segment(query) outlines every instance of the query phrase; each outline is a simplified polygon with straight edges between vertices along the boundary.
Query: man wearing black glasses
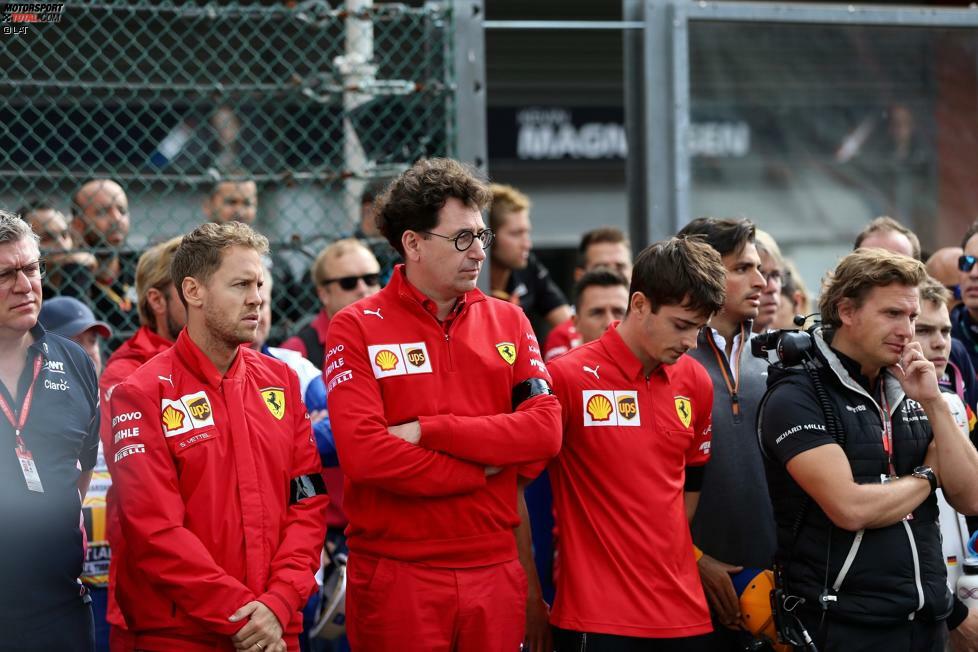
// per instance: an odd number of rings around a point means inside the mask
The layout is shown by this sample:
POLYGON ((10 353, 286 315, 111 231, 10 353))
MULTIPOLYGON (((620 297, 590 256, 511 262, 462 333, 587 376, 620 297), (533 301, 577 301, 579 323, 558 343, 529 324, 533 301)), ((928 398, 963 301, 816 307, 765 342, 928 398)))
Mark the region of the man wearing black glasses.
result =
POLYGON ((0 386, 0 523, 0 549, 4 558, 0 562, 0 629, 3 633, 3 650, 63 650, 73 652, 90 652, 94 647, 90 598, 78 581, 83 565, 83 534, 80 526, 81 502, 87 491, 98 452, 98 388, 93 362, 76 343, 47 331, 38 323, 44 268, 39 258, 38 240, 26 222, 9 213, 0 210, 0 386))
POLYGON ((404 258, 383 290, 339 312, 330 322, 324 371, 333 430, 342 468, 348 479, 344 508, 350 520, 346 614, 348 635, 353 650, 518 650, 524 633, 527 580, 517 555, 514 529, 521 523, 517 510, 517 479, 534 477, 560 448, 561 409, 550 389, 550 379, 528 320, 516 305, 486 297, 475 285, 493 238, 481 215, 490 198, 488 188, 460 163, 445 159, 421 160, 392 183, 378 202, 378 222, 384 235, 404 258))
POLYGON ((358 240, 350 237, 332 243, 322 250, 311 267, 311 274, 322 308, 315 318, 295 335, 284 342, 281 347, 301 353, 318 367, 323 367, 327 329, 331 318, 343 308, 361 299, 374 294, 380 289, 380 264, 368 248, 358 240))
POLYGON ((978 363, 978 264, 978 237, 978 220, 966 232, 962 241, 963 254, 958 258, 958 269, 960 273, 960 293, 962 303, 954 308, 951 313, 953 338, 960 341, 964 344, 973 365, 978 363))

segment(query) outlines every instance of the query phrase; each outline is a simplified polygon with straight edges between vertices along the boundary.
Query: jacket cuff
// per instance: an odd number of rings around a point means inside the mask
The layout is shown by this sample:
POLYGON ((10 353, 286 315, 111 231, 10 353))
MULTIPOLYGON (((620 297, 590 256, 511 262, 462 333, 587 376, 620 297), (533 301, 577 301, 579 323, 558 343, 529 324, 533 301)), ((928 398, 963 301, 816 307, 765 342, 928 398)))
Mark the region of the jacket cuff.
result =
POLYGON ((299 607, 301 599, 298 593, 289 584, 278 582, 271 585, 267 591, 256 599, 272 610, 283 630, 286 630, 292 618, 299 607))
POLYGON ((952 631, 958 627, 967 617, 969 613, 968 607, 954 594, 952 609, 946 620, 947 627, 949 631, 952 631))
POLYGON ((451 418, 443 415, 425 416, 419 417, 419 424, 421 432, 419 443, 425 449, 452 454, 451 446, 454 436, 451 418))

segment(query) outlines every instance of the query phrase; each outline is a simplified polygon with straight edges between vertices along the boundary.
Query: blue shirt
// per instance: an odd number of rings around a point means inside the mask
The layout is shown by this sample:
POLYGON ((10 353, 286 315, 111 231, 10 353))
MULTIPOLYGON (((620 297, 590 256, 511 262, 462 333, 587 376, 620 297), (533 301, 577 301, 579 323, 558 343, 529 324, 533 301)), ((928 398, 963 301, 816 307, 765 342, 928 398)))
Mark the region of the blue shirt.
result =
POLYGON ((34 359, 40 357, 42 366, 34 386, 32 404, 21 436, 35 463, 44 492, 29 491, 16 452, 15 430, 9 419, 0 414, 0 587, 0 629, 11 626, 22 627, 31 621, 50 622, 53 611, 69 606, 79 598, 78 578, 81 572, 83 559, 82 532, 80 527, 81 505, 77 482, 81 472, 91 470, 96 463, 99 439, 99 417, 97 380, 93 364, 82 348, 70 340, 46 331, 38 324, 30 331, 34 341, 28 349, 26 364, 18 382, 17 395, 12 398, 5 385, 0 382, 0 394, 18 417, 33 376, 34 359))

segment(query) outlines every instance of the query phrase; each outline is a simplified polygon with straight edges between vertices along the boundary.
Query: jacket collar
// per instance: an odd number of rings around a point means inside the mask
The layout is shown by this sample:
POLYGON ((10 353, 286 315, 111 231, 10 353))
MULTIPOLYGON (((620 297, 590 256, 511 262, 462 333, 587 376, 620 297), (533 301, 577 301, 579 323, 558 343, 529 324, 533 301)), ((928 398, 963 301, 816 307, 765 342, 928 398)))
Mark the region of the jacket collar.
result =
MULTIPOLYGON (((620 321, 611 324, 599 340, 608 357, 621 371, 628 381, 637 381, 644 378, 642 363, 624 341, 618 331, 620 321)), ((660 364, 651 374, 662 372, 668 382, 671 378, 669 368, 672 365, 660 364)))
MULTIPOLYGON (((879 407, 879 401, 859 383, 851 377, 836 353, 824 339, 823 331, 821 328, 816 331, 814 340, 819 354, 826 363, 829 369, 846 388, 867 398, 879 407)), ((905 398, 905 394, 899 382, 887 370, 883 369, 880 372, 890 412, 890 418, 905 398)))
MULTIPOLYGON (((395 268, 387 288, 398 295, 403 300, 418 304, 427 312, 433 316, 437 316, 437 307, 434 301, 425 295, 406 278, 405 264, 399 264, 395 268)), ((485 300, 485 295, 477 288, 459 297, 449 319, 460 314, 469 305, 485 300)))
POLYGON ((211 361, 190 337, 186 328, 184 328, 173 346, 185 369, 192 375, 214 388, 219 388, 225 379, 243 377, 246 367, 244 350, 247 345, 241 345, 227 372, 223 375, 219 372, 211 361))

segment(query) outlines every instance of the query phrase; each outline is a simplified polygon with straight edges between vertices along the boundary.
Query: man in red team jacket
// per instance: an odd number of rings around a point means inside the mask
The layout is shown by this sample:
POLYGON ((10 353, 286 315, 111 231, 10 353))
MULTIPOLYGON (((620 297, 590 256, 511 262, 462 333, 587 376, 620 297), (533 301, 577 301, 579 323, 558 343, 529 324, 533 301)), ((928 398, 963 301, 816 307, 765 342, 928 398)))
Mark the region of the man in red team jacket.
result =
MULTIPOLYGON (((674 238, 648 246, 635 260, 626 317, 598 339, 575 349, 551 362, 555 392, 563 407, 564 446, 549 467, 557 522, 560 526, 559 580, 552 616, 556 649, 562 652, 583 649, 688 651, 708 649, 704 635, 712 630, 709 611, 699 578, 688 523, 695 510, 710 445, 712 386, 706 370, 684 352, 696 346, 698 332, 725 303, 724 271, 719 255, 703 242, 674 238)), ((533 652, 553 649, 534 631, 529 639, 533 652)))
MULTIPOLYGON (((182 240, 182 235, 149 248, 140 256, 136 269, 137 306, 141 327, 111 355, 99 380, 101 422, 100 435, 103 451, 112 451, 111 413, 109 409, 111 393, 114 387, 155 356, 171 347, 186 322, 186 311, 172 282, 170 268, 173 255, 182 240)), ((109 566, 110 585, 114 586, 116 570, 124 553, 124 542, 121 535, 115 490, 110 486, 107 493, 106 518, 106 535, 110 545, 112 558, 118 560, 109 566)), ((108 593, 106 620, 110 627, 110 646, 113 652, 126 652, 132 649, 132 640, 127 635, 125 622, 113 592, 108 593)), ((104 455, 110 472, 114 465, 111 455, 104 455)))
POLYGON ((350 520, 346 626, 353 650, 438 650, 517 651, 523 637, 526 579, 517 557, 514 530, 519 523, 516 507, 517 476, 533 477, 560 448, 560 410, 530 324, 518 306, 486 297, 475 285, 492 238, 480 212, 491 199, 486 186, 455 160, 421 160, 391 184, 377 206, 382 233, 406 260, 383 290, 340 311, 330 323, 324 372, 331 418, 341 465, 348 480, 344 506, 350 520))
POLYGON ((154 357, 111 392, 111 456, 126 552, 117 570, 114 591, 138 651, 297 650, 302 621, 300 610, 315 585, 314 572, 319 567, 328 501, 319 472, 320 465, 296 375, 284 363, 239 345, 253 341, 257 331, 263 270, 261 255, 267 251, 267 240, 240 222, 202 225, 184 239, 174 255, 170 272, 187 311, 187 326, 170 349, 154 357))

